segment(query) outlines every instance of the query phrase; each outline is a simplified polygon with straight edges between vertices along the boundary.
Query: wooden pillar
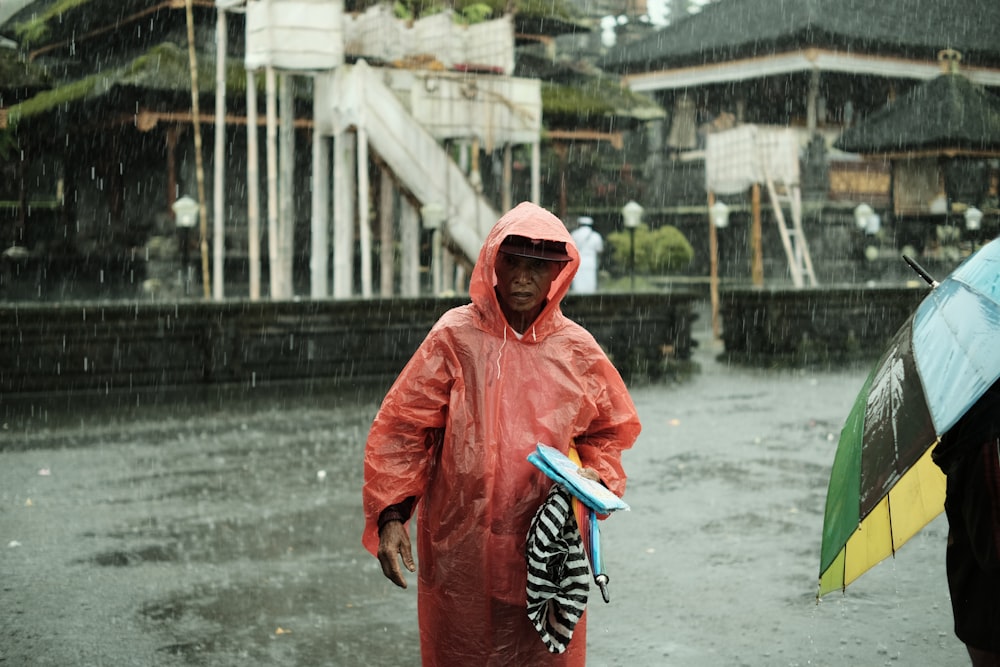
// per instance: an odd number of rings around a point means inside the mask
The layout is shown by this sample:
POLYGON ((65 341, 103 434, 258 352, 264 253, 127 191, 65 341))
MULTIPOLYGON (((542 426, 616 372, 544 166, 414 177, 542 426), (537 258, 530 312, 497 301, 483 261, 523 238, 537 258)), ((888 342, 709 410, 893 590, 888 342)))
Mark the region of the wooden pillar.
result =
POLYGON ((227 21, 225 8, 219 8, 217 12, 216 38, 217 42, 216 55, 216 87, 214 155, 213 206, 213 253, 212 294, 214 300, 224 299, 225 197, 226 92, 227 21))
POLYGON ((372 270, 370 214, 370 190, 368 166, 369 160, 367 131, 363 124, 359 123, 357 129, 357 186, 358 237, 360 249, 360 265, 361 293, 363 298, 371 298, 373 293, 372 288, 372 270))
POLYGON ((440 228, 431 231, 431 263, 432 295, 436 297, 440 295, 442 291, 442 263, 443 249, 442 236, 443 230, 440 228))
POLYGON ((294 205, 295 187, 294 175, 295 155, 295 136, 294 81, 291 74, 281 74, 279 81, 280 130, 279 185, 280 206, 279 221, 279 254, 281 258, 282 284, 282 297, 287 299, 294 297, 293 272, 294 250, 294 234, 296 218, 294 205))
POLYGON ((420 225, 419 214, 408 198, 401 198, 400 223, 401 273, 401 296, 408 297, 418 297, 420 292, 419 275, 420 268, 419 253, 419 245, 420 225))
MULTIPOLYGON (((17 180, 17 218, 14 225, 14 229, 12 241, 15 245, 27 246, 26 234, 27 230, 28 198, 28 190, 26 182, 26 176, 28 172, 28 157, 19 159, 14 173, 17 180)), ((24 156, 30 156, 29 152, 25 151, 24 156)))
POLYGON ((818 123, 818 104, 820 81, 820 71, 817 69, 813 69, 810 76, 807 97, 807 127, 810 137, 814 136, 817 131, 818 123))
POLYGON ((193 12, 193 0, 185 0, 189 66, 191 86, 191 106, 197 186, 197 198, 199 205, 199 229, 203 295, 206 300, 211 297, 210 274, 207 227, 207 207, 206 203, 204 170, 202 150, 201 119, 199 100, 199 84, 193 12))
MULTIPOLYGON (((329 274, 328 256, 329 252, 329 205, 330 201, 329 186, 329 145, 318 124, 313 129, 312 146, 313 150, 312 163, 312 186, 310 250, 310 293, 312 298, 324 298, 328 296, 329 274)), ((321 115, 314 109, 314 119, 321 115)), ((314 107, 321 103, 314 99, 314 107)))
POLYGON ((512 154, 512 146, 509 144, 504 144, 502 151, 502 196, 501 205, 504 212, 509 210, 513 207, 512 184, 513 161, 512 154))
POLYGON ((281 298, 283 294, 280 265, 278 227, 279 212, 278 205, 278 159, 277 142, 278 138, 277 119, 277 76, 273 67, 268 66, 265 73, 266 93, 266 147, 267 191, 267 212, 269 282, 271 299, 281 298))
POLYGON ((380 185, 379 225, 380 235, 380 296, 388 298, 394 295, 395 259, 394 247, 395 243, 394 224, 395 212, 394 208, 395 192, 395 184, 387 168, 383 166, 381 170, 380 185))
POLYGON ((761 217, 761 196, 759 183, 753 183, 751 191, 751 206, 752 210, 751 231, 751 270, 752 284, 758 287, 763 286, 764 282, 761 217))
POLYGON ((441 289, 443 293, 449 294, 454 293, 456 280, 455 260, 454 255, 450 252, 443 252, 441 259, 441 289))
POLYGON ((715 192, 708 191, 708 212, 710 269, 710 287, 711 319, 713 339, 718 340, 721 334, 721 328, 719 318, 719 287, 718 264, 718 248, 717 231, 711 215, 712 208, 715 203, 715 192))
POLYGON ((247 69, 246 74, 247 86, 246 90, 247 110, 247 195, 249 286, 249 297, 251 301, 259 301, 261 294, 260 218, 259 163, 257 101, 256 78, 254 71, 247 69))
POLYGON ((176 201, 178 194, 176 158, 176 150, 181 130, 179 126, 172 124, 167 127, 165 139, 166 143, 166 161, 167 179, 166 208, 172 219, 174 215, 172 208, 172 204, 176 201))
POLYGON ((537 141, 531 144, 532 148, 531 156, 531 201, 537 205, 541 204, 540 168, 541 156, 540 142, 537 141))
POLYGON ((353 199, 355 179, 355 161, 354 134, 342 130, 335 138, 333 175, 334 179, 333 268, 333 297, 339 299, 347 299, 353 295, 354 266, 354 235, 355 221, 353 199))
POLYGON ((477 193, 481 193, 483 188, 482 179, 480 168, 480 159, 479 155, 480 149, 480 143, 478 137, 474 137, 471 143, 470 154, 470 163, 469 170, 470 182, 477 193))

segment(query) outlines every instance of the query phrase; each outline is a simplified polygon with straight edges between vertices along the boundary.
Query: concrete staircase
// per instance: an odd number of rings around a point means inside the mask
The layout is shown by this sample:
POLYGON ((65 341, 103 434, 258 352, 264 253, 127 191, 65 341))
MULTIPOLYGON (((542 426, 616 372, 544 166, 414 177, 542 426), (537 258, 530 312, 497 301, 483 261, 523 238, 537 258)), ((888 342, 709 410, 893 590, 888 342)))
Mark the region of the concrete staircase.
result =
POLYGON ((362 60, 354 65, 341 65, 316 90, 327 97, 323 106, 330 111, 330 130, 335 135, 351 127, 364 128, 369 144, 394 173, 402 187, 409 191, 422 205, 435 204, 442 208, 445 216, 442 225, 447 245, 470 262, 474 263, 487 233, 500 215, 473 185, 439 142, 409 111, 396 93, 385 84, 383 72, 362 60))

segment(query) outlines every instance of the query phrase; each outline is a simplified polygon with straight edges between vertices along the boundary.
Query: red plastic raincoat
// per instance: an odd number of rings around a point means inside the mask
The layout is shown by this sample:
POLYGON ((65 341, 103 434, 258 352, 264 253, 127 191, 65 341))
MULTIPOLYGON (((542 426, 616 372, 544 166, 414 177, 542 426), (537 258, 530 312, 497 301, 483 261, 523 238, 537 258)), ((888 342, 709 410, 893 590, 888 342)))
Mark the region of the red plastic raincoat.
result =
POLYGON ((438 667, 484 667, 488 665, 585 665, 585 616, 564 655, 549 654, 527 617, 525 540, 532 516, 545 499, 551 482, 525 458, 539 441, 565 451, 574 440, 583 465, 597 470, 607 487, 621 496, 627 482, 620 462, 621 451, 632 446, 641 429, 636 410, 620 376, 588 331, 564 316, 559 307, 579 264, 579 255, 560 219, 534 204, 522 203, 503 216, 491 230, 478 258, 470 283, 471 304, 454 308, 440 318, 392 386, 375 418, 366 444, 363 498, 366 523, 362 543, 374 555, 378 549, 377 519, 382 510, 411 496, 417 498, 418 607, 423 665, 438 667), (507 323, 495 294, 495 261, 501 240, 512 234, 566 243, 571 260, 553 281, 544 310, 520 340, 507 323))

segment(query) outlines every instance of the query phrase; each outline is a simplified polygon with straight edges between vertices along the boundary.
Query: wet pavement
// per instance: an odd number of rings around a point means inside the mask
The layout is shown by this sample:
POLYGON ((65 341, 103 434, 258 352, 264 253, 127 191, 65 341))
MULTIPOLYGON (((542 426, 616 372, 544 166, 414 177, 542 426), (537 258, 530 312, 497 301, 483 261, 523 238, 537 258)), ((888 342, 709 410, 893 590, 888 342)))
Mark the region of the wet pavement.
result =
MULTIPOLYGON (((307 665, 415 667, 419 662, 415 591, 394 588, 361 546, 360 482, 363 441, 378 402, 374 395, 288 389, 217 401, 180 400, 149 407, 52 407, 0 423, 0 665, 307 665)), ((815 601, 822 518, 828 475, 840 428, 867 371, 861 368, 832 371, 763 371, 726 367, 713 360, 716 348, 701 330, 700 373, 689 381, 633 389, 645 430, 624 461, 631 478, 626 496, 633 511, 615 514, 604 525, 605 563, 610 576, 610 605, 593 596, 589 613, 589 665, 763 666, 784 665, 966 665, 964 649, 953 636, 944 568, 945 518, 939 517, 898 553, 840 593, 815 601)))

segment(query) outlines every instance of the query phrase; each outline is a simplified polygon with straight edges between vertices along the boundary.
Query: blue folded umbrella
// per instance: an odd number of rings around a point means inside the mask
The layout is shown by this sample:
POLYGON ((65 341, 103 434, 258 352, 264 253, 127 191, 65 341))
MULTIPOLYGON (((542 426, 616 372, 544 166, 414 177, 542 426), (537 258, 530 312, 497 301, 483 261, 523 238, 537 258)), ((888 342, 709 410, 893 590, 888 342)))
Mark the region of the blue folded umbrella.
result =
POLYGON ((561 484, 587 507, 602 514, 608 514, 617 510, 629 510, 629 505, 601 484, 581 476, 578 471, 579 466, 558 450, 542 443, 537 443, 535 451, 528 455, 527 459, 554 481, 561 484))

